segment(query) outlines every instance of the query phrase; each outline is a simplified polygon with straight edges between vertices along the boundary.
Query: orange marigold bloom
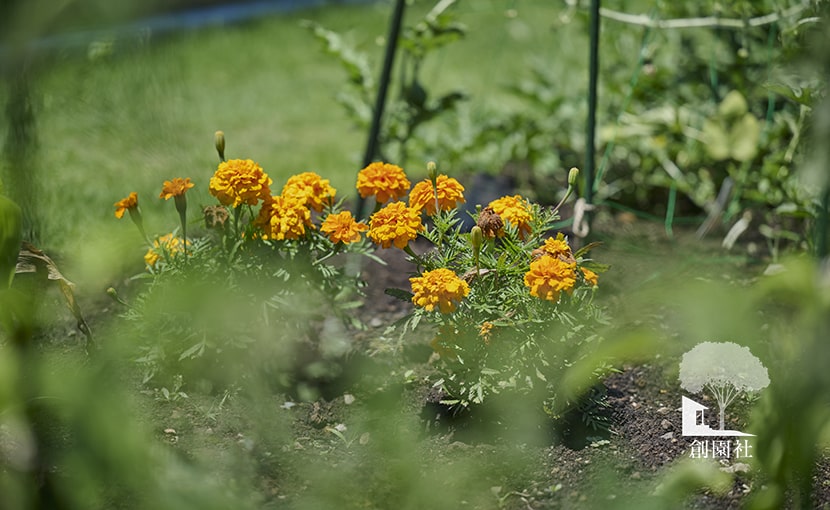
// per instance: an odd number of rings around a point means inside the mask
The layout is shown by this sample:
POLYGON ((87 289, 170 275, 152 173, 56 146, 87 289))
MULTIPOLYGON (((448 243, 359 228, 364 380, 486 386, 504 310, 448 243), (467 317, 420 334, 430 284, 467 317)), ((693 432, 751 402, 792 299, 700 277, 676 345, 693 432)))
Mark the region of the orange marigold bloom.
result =
POLYGON ((470 291, 469 285, 452 271, 443 267, 435 270, 426 272, 420 277, 411 277, 410 281, 414 295, 411 300, 415 305, 423 308, 428 311, 433 311, 437 305, 441 313, 449 313, 454 311, 457 305, 470 291))
POLYGON ((249 159, 244 160, 236 159, 220 163, 214 175, 210 180, 209 189, 210 193, 217 198, 222 205, 237 207, 241 204, 256 205, 259 200, 267 201, 271 195, 270 188, 272 181, 257 163, 249 159))
POLYGON ((598 286, 598 275, 594 272, 589 269, 582 267, 584 268, 580 268, 583 273, 586 282, 593 286, 598 286))
POLYGON ((554 257, 570 263, 575 261, 571 248, 563 234, 559 233, 555 238, 551 237, 545 240, 544 245, 540 248, 540 252, 554 257))
POLYGON ((375 244, 379 244, 384 248, 389 248, 392 243, 399 249, 404 249, 410 241, 415 239, 420 231, 424 230, 420 213, 417 209, 409 207, 403 202, 393 202, 371 215, 368 236, 375 244))
MULTIPOLYGON (((171 232, 154 240, 153 245, 144 256, 145 263, 150 267, 154 267, 163 253, 167 253, 170 258, 174 257, 183 252, 185 245, 181 237, 174 237, 171 232)), ((191 245, 191 241, 186 241, 187 246, 191 245)))
POLYGON ((284 186, 281 194, 285 196, 292 195, 302 199, 311 208, 318 212, 322 211, 323 206, 331 203, 337 191, 331 186, 328 179, 323 179, 317 174, 313 172, 304 172, 290 177, 284 186))
POLYGON ((127 197, 115 203, 114 205, 116 208, 115 213, 115 217, 119 219, 123 217, 125 213, 129 210, 135 210, 138 206, 138 200, 136 192, 131 192, 127 197))
POLYGON ((401 167, 391 164, 379 162, 374 162, 359 172, 356 186, 362 198, 374 195, 378 204, 382 204, 392 200, 397 200, 406 195, 409 189, 411 184, 401 167))
POLYGON ((421 210, 426 210, 426 214, 431 216, 436 213, 436 193, 437 195, 437 204, 441 211, 446 211, 454 208, 459 204, 466 202, 463 196, 464 188, 457 180, 446 175, 442 174, 436 177, 436 184, 434 188, 431 179, 426 179, 417 183, 410 192, 409 197, 409 206, 421 210))
POLYGON ((549 255, 545 255, 531 263, 529 271, 525 274, 524 281, 525 285, 530 288, 530 294, 534 296, 555 302, 559 300, 560 291, 571 292, 576 282, 576 264, 567 262, 549 255))
POLYGON ((313 229, 310 210, 303 201, 294 196, 277 195, 272 197, 264 203, 257 218, 254 222, 254 226, 262 230, 262 239, 286 240, 297 239, 305 234, 307 227, 313 229))
POLYGON ((336 214, 329 214, 320 226, 320 231, 326 234, 330 240, 334 243, 342 242, 343 244, 347 244, 360 241, 362 232, 366 231, 369 227, 365 223, 356 221, 350 211, 343 211, 336 214))
POLYGON ((183 196, 188 189, 194 187, 194 183, 191 182, 190 178, 175 178, 171 181, 164 181, 162 190, 159 197, 167 200, 173 197, 183 196))
POLYGON ((519 195, 501 197, 488 205, 502 220, 509 222, 518 229, 519 237, 523 239, 531 230, 530 223, 533 219, 532 214, 532 210, 529 202, 519 195))

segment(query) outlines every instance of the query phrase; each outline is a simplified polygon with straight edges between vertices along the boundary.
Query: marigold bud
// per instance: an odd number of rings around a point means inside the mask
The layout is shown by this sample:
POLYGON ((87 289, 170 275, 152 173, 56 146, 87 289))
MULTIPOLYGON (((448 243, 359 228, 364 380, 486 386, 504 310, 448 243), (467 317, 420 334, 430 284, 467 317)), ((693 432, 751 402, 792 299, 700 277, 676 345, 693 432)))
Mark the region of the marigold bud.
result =
POLYGON ((576 185, 579 174, 579 169, 575 167, 574 167, 570 169, 568 176, 568 184, 571 188, 572 187, 576 185))
POLYGON ((477 225, 472 227, 470 234, 470 238, 471 244, 474 250, 477 251, 479 250, 483 243, 483 233, 481 228, 477 225))
POLYGON ((431 161, 430 160, 427 164, 428 177, 433 183, 434 184, 436 182, 438 174, 437 171, 437 166, 435 162, 431 161))
POLYGON ((223 131, 220 130, 215 132, 215 147, 219 155, 221 161, 225 161, 225 157, 224 153, 225 149, 225 139, 223 131))

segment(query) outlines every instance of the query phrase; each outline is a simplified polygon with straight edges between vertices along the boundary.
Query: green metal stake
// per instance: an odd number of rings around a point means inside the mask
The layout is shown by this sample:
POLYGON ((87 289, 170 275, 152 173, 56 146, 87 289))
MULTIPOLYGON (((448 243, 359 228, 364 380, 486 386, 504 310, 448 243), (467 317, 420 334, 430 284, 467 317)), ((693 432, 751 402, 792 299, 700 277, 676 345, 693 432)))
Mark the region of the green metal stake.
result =
POLYGON ((677 190, 676 183, 672 181, 669 192, 665 221, 665 230, 669 239, 673 238, 673 224, 676 205, 676 200, 677 190))
POLYGON ((816 221, 815 234, 815 245, 816 255, 820 260, 826 258, 830 253, 830 182, 825 184, 825 188, 820 201, 820 207, 816 221))
MULTIPOLYGON (((379 134, 384 111, 387 92, 393 66, 406 0, 397 0, 391 19, 384 61, 381 73, 371 127, 363 160, 363 168, 370 164, 377 154, 379 134)), ((366 200, 358 194, 354 213, 357 218, 362 218, 366 200)))
MULTIPOLYGON (((588 112, 586 142, 585 177, 584 184, 585 198, 588 204, 593 204, 595 169, 595 147, 597 96, 597 90, 599 67, 599 43, 600 21, 600 0, 591 0, 589 37, 590 37, 589 79, 588 94, 588 112)), ((589 222, 591 218, 589 214, 587 217, 589 222)))

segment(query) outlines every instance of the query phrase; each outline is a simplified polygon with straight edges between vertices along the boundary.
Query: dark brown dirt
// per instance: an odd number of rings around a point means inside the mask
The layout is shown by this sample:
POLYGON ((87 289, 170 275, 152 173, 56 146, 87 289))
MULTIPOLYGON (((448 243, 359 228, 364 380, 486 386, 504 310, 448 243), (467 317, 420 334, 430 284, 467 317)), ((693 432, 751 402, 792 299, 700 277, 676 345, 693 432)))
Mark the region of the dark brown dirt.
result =
MULTIPOLYGON (((594 442, 582 449, 573 449, 557 443, 537 451, 532 462, 537 462, 536 477, 525 490, 502 494, 504 508, 582 508, 610 504, 616 499, 634 501, 645 492, 651 494, 669 467, 688 457, 693 438, 681 436, 681 390, 675 374, 665 368, 666 360, 655 360, 654 364, 628 366, 604 380, 612 413, 611 437, 605 442, 594 442), (609 480, 615 480, 615 486, 602 485, 609 480)), ((370 263, 363 269, 367 282, 366 301, 359 313, 371 328, 380 328, 406 315, 412 305, 386 294, 385 288, 409 289, 409 278, 416 269, 401 250, 389 249, 376 252, 387 264, 370 263)), ((705 509, 724 509, 741 508, 746 502, 746 494, 763 482, 755 473, 736 472, 732 486, 727 492, 718 494, 703 492, 683 504, 686 508, 705 509)), ((830 456, 826 451, 817 464, 814 479, 814 502, 816 508, 830 508, 830 456)), ((746 427, 745 417, 732 417, 729 428, 746 427)), ((448 444, 476 451, 477 446, 454 441, 450 432, 448 444)), ((643 241, 651 242, 662 236, 649 229, 643 241)), ((435 448, 445 448, 444 439, 438 439, 435 448)), ((608 302, 612 304, 618 299, 612 295, 608 302)), ((626 224, 621 227, 630 231, 633 227, 626 224)))

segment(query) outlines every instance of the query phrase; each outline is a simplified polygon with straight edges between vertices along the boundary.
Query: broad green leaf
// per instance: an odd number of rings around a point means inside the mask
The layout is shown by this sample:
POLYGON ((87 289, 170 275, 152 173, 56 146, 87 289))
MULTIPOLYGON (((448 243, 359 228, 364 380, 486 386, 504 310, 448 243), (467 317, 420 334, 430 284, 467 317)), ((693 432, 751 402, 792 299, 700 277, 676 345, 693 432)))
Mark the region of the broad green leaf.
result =
POLYGON ((733 90, 726 95, 718 107, 718 114, 726 118, 737 118, 747 113, 748 107, 746 100, 742 94, 738 90, 733 90))
POLYGON ((707 119, 703 125, 703 136, 706 143, 706 150, 709 156, 716 160, 724 160, 730 157, 730 145, 726 130, 719 119, 707 119))
POLYGON ((731 128, 729 139, 731 143, 730 154, 733 159, 743 162, 751 160, 757 155, 761 126, 757 119, 751 114, 747 113, 731 128))
POLYGON ((393 288, 387 288, 384 292, 388 295, 405 302, 410 302, 414 295, 410 292, 401 289, 393 288))
POLYGON ((0 288, 5 288, 10 287, 15 274, 15 269, 22 240, 22 215, 20 207, 7 197, 0 195, 0 288))

